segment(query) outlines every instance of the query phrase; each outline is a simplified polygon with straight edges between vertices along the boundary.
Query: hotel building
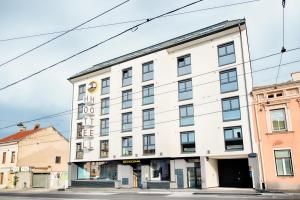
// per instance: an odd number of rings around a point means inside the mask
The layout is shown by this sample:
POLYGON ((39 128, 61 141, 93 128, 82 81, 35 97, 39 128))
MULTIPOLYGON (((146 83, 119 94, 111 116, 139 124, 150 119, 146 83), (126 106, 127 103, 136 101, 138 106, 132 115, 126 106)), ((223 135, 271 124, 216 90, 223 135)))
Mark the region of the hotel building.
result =
POLYGON ((249 54, 246 24, 244 19, 225 21, 169 40, 98 64, 69 78, 73 86, 72 108, 74 109, 71 127, 70 179, 69 184, 73 186, 131 188, 135 187, 146 188, 190 188, 233 187, 258 188, 260 184, 256 154, 256 146, 252 142, 251 110, 249 106, 251 102, 249 95, 252 89, 251 67, 249 61, 249 54))

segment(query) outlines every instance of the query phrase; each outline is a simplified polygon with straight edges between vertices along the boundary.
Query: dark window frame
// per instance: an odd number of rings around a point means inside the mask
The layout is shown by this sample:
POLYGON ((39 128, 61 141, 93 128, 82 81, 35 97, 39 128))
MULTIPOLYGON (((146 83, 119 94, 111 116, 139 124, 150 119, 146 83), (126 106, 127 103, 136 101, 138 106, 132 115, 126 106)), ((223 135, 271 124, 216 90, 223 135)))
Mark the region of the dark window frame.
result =
POLYGON ((180 132, 180 139, 181 153, 195 153, 196 151, 196 144, 195 135, 195 131, 182 131, 184 132, 180 132), (194 144, 194 148, 193 146, 194 150, 192 151, 184 151, 184 146, 182 145, 191 145, 194 144), (183 135, 187 135, 187 137, 188 141, 184 143, 183 144, 183 140, 182 142, 183 135), (191 133, 192 134, 193 134, 194 141, 191 142, 189 141, 191 133))
POLYGON ((122 137, 122 156, 132 156, 133 154, 133 150, 132 146, 133 147, 132 143, 133 141, 133 137, 131 136, 125 136, 127 137, 122 137), (131 153, 127 154, 124 154, 124 148, 127 148, 125 149, 129 148, 131 153), (124 147, 124 142, 125 138, 127 140, 131 140, 131 142, 128 142, 127 143, 126 147, 125 145, 124 147), (130 144, 131 143, 131 146, 130 144))
POLYGON ((83 100, 86 93, 86 84, 82 84, 78 86, 78 101, 79 101, 83 100))
POLYGON ((181 76, 187 75, 192 73, 192 67, 191 58, 191 54, 187 54, 179 57, 177 57, 177 75, 178 77, 181 76), (182 68, 189 68, 189 72, 187 73, 180 74, 180 69, 182 68), (186 64, 186 60, 185 59, 189 57, 190 59, 190 63, 188 64, 186 64), (180 61, 181 63, 180 59, 183 59, 184 65, 182 66, 179 65, 180 61))
POLYGON ((109 107, 110 102, 110 98, 109 97, 101 99, 101 115, 105 115, 109 114, 109 109, 110 105, 109 107), (107 113, 103 112, 106 107, 108 109, 107 113))
POLYGON ((179 106, 179 115, 180 127, 191 126, 193 126, 195 122, 194 121, 194 105, 192 104, 185 104, 187 105, 183 105, 179 106), (191 115, 187 115, 183 117, 181 115, 181 108, 185 108, 186 109, 186 113, 188 113, 187 110, 188 107, 192 107, 193 111, 193 114, 191 115), (193 122, 192 124, 182 125, 182 119, 189 118, 192 117, 193 121, 193 122))
POLYGON ((154 104, 154 84, 149 84, 151 85, 146 85, 142 87, 142 96, 143 94, 142 101, 143 105, 147 105, 154 104), (147 99, 148 98, 153 98, 153 101, 149 103, 145 103, 145 99, 147 99), (153 92, 153 94, 150 94, 151 88, 153 92), (145 93, 147 89, 147 95, 149 96, 145 96, 145 93))
POLYGON ((186 79, 178 81, 178 97, 179 101, 190 100, 188 99, 193 99, 193 91, 192 78, 188 78, 190 79, 186 79), (187 92, 191 92, 191 97, 189 98, 180 98, 180 94, 185 93, 187 92), (185 85, 187 85, 187 82, 191 82, 191 87, 189 90, 188 87, 185 85), (184 84, 184 89, 186 90, 182 91, 181 92, 180 86, 182 84, 184 84))
POLYGON ((61 164, 61 156, 56 156, 55 159, 55 164, 61 164))
POLYGON ((230 69, 222 71, 219 72, 220 85, 220 89, 222 95, 223 94, 231 92, 237 91, 239 90, 238 77, 236 68, 231 68, 233 69, 230 69), (221 75, 227 73, 233 72, 234 70, 236 73, 236 81, 232 81, 228 80, 230 79, 229 74, 227 74, 227 78, 228 82, 224 83, 222 83, 222 80, 221 75), (231 83, 235 83, 236 82, 236 89, 227 91, 222 91, 222 85, 231 84, 231 83))
POLYGON ((76 137, 77 139, 81 139, 83 136, 82 130, 84 129, 83 123, 82 122, 78 122, 76 126, 77 132, 75 133, 77 133, 76 137), (79 128, 81 128, 80 130, 79 132, 79 128))
POLYGON ((127 113, 122 113, 122 132, 128 132, 132 131, 132 112, 125 112, 127 113), (130 125, 131 126, 130 129, 124 129, 125 124, 126 125, 130 125), (124 116, 126 116, 126 123, 124 123, 124 116), (130 115, 131 117, 129 118, 128 116, 130 115))
POLYGON ((105 136, 109 135, 109 118, 102 118, 104 119, 100 119, 100 136, 105 136), (107 132, 103 132, 103 130, 106 130, 107 128, 107 132), (104 123, 105 126, 103 126, 103 121, 104 123))
MULTIPOLYGON (((241 109, 239 96, 232 96, 234 97, 223 98, 221 99, 222 109, 222 114, 223 122, 234 121, 241 120, 241 109), (226 110, 224 110, 223 102, 224 101, 231 100, 233 99, 238 99, 238 108, 226 110), (237 111, 235 110, 239 110, 239 118, 233 119, 229 119, 225 120, 224 117, 224 111, 226 112, 227 110, 227 112, 230 111, 237 111)), ((230 107, 232 107, 232 103, 230 101, 230 107)))
POLYGON ((235 63, 236 61, 236 55, 235 46, 234 41, 229 41, 231 42, 228 42, 221 44, 217 46, 218 56, 218 62, 219 66, 223 66, 235 63), (228 63, 224 64, 220 64, 220 57, 224 57, 230 55, 233 54, 235 55, 234 57, 235 57, 233 62, 228 63), (233 52, 231 53, 227 53, 227 48, 229 45, 233 45, 233 52), (220 55, 219 49, 225 47, 226 54, 224 55, 220 55))
POLYGON ((83 119, 84 117, 84 108, 85 104, 83 103, 79 103, 81 104, 78 104, 77 119, 83 119))
POLYGON ((225 151, 240 151, 244 150, 244 146, 243 133, 242 126, 233 126, 229 127, 224 127, 223 129, 224 141, 225 151), (239 139, 234 139, 234 137, 231 138, 233 139, 226 139, 225 132, 227 130, 232 130, 234 133, 234 129, 240 129, 241 131, 241 138, 239 139), (230 141, 242 141, 242 148, 228 149, 227 148, 228 145, 226 145, 226 140, 227 142, 230 141))
POLYGON ((127 86, 132 85, 132 67, 128 67, 128 68, 122 70, 122 85, 123 87, 127 86), (128 84, 124 84, 126 80, 130 80, 128 84))
POLYGON ((143 130, 152 129, 156 128, 155 127, 155 110, 154 108, 150 108, 148 109, 144 109, 143 112, 143 119, 142 117, 143 121, 143 130), (151 127, 145 127, 145 122, 150 122, 153 121, 152 125, 153 124, 151 127), (149 112, 148 113, 147 115, 148 119, 145 119, 145 112, 149 112), (153 112, 153 118, 151 118, 151 112, 153 112))
POLYGON ((109 140, 100 140, 100 158, 108 158, 109 156, 109 140))
POLYGON ((151 155, 155 154, 155 134, 154 133, 152 134, 144 134, 143 137, 143 154, 146 155, 151 155), (154 137, 154 144, 151 143, 151 137, 154 137), (145 145, 145 137, 147 142, 145 145), (154 147, 154 149, 150 148, 151 146, 154 147))
POLYGON ((142 78, 143 82, 153 80, 154 78, 154 62, 152 61, 148 61, 150 62, 143 63, 142 66, 142 78), (145 75, 147 74, 152 74, 152 77, 149 79, 145 79, 145 75), (152 70, 149 70, 149 69, 152 64, 152 70), (145 70, 145 66, 147 69, 148 70, 145 70))
POLYGON ((101 93, 102 95, 107 94, 109 94, 110 90, 109 92, 110 88, 110 77, 108 77, 101 80, 101 93), (103 92, 106 90, 109 90, 107 92, 103 92))
POLYGON ((132 108, 132 89, 130 89, 122 91, 122 109, 132 108), (124 104, 127 103, 128 103, 129 101, 130 105, 131 106, 125 107, 124 104), (126 100, 125 98, 126 96, 126 100), (128 98, 129 97, 131 98, 128 98))

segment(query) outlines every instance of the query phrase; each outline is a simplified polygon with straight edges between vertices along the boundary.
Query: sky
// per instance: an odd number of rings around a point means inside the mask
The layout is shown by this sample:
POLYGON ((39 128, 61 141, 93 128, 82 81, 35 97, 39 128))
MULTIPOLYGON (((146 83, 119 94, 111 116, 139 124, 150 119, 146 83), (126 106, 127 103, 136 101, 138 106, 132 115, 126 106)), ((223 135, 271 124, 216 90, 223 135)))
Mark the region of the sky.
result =
MULTIPOLYGON (((162 18, 146 24, 133 32, 129 32, 94 49, 72 59, 19 84, 0 92, 0 138, 18 131, 18 126, 7 129, 1 129, 1 127, 71 109, 72 85, 67 79, 72 75, 99 63, 119 56, 226 20, 246 18, 249 40, 251 59, 278 52, 283 45, 282 38, 282 9, 281 0, 261 0, 252 3, 162 18)), ((8 1, 0 1, 0 64, 58 35, 56 34, 5 41, 1 40, 28 35, 67 30, 124 1, 122 0, 112 0, 108 1, 100 0, 31 0, 23 1, 12 0, 8 1)), ((34 72, 57 62, 69 56, 93 45, 136 24, 136 22, 119 25, 108 26, 76 31, 70 33, 12 62, 0 67, 0 87, 4 86, 34 72)), ((130 0, 129 2, 115 10, 89 23, 85 26, 95 26, 152 17, 192 2, 195 0, 130 0)), ((286 2, 285 15, 285 49, 300 47, 300 11, 300 0, 290 0, 286 2)), ((63 116, 38 121, 43 127, 52 125, 68 138, 70 133, 70 115, 61 115, 63 116)), ((253 81, 255 86, 275 83, 277 68, 271 70, 253 73, 253 81)), ((247 0, 205 0, 179 12, 189 11, 228 4, 242 2, 247 0)), ((290 73, 300 71, 300 62, 295 64, 282 66, 280 70, 278 82, 290 81, 290 73)), ((280 57, 279 55, 252 63, 253 71, 278 65, 280 57)), ((300 50, 284 53, 282 63, 298 60, 300 56, 300 50)), ((32 128, 35 122, 24 124, 28 129, 32 128)))

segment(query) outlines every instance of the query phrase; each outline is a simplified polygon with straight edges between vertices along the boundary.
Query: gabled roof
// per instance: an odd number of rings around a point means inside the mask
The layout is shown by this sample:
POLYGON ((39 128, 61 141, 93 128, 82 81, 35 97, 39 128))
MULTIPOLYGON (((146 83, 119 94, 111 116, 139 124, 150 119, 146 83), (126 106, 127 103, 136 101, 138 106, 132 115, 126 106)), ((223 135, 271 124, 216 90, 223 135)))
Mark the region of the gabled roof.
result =
POLYGON ((73 79, 93 72, 107 68, 111 66, 125 62, 136 58, 156 52, 165 49, 179 45, 187 42, 208 36, 229 29, 245 24, 245 19, 236 19, 238 20, 233 20, 229 21, 227 20, 202 29, 174 38, 158 44, 138 50, 133 52, 113 59, 97 64, 92 67, 82 71, 70 77, 68 80, 72 80, 73 79))
POLYGON ((14 134, 8 136, 1 139, 0 138, 0 143, 4 143, 11 142, 19 141, 30 135, 31 135, 45 128, 37 128, 39 129, 35 129, 24 131, 20 131, 14 134))

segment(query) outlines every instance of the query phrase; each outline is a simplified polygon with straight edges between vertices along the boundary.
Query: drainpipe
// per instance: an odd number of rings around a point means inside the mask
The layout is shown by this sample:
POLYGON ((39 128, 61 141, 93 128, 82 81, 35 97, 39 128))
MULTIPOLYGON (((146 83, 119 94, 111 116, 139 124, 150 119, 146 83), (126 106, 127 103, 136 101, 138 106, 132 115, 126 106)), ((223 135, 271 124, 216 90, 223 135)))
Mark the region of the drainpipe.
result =
POLYGON ((263 156, 261 152, 262 150, 261 139, 260 135, 260 131, 258 119, 258 113, 257 108, 258 107, 254 106, 255 109, 256 129, 258 136, 258 142, 259 146, 258 144, 259 152, 258 150, 259 155, 260 169, 262 173, 262 190, 265 190, 266 187, 265 182, 266 178, 265 180, 265 175, 264 168, 262 160, 263 160, 262 156, 263 156))
POLYGON ((69 186, 69 182, 69 180, 71 184, 72 179, 72 170, 71 155, 71 144, 72 140, 73 124, 73 110, 74 94, 74 83, 72 83, 72 104, 71 107, 72 105, 71 109, 72 111, 71 118, 70 129, 69 144, 69 160, 68 167, 69 169, 67 170, 71 171, 67 174, 69 175, 70 173, 70 178, 68 175, 68 179, 69 179, 68 183, 68 187, 72 185, 70 184, 69 186))
POLYGON ((241 32, 241 27, 239 23, 240 40, 241 46, 242 60, 243 66, 243 70, 244 84, 244 85, 246 93, 246 102, 247 108, 248 124, 248 130, 250 134, 250 142, 251 154, 255 153, 253 151, 253 138, 251 124, 250 117, 249 102, 248 93, 248 89, 246 81, 245 62, 244 58, 243 43, 241 32))

